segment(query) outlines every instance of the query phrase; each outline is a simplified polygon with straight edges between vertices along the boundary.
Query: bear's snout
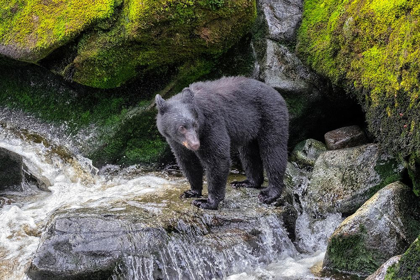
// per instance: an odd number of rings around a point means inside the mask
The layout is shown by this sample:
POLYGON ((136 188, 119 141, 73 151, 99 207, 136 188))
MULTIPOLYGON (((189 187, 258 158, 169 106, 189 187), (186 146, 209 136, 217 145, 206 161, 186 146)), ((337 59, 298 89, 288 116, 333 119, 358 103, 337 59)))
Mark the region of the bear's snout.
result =
POLYGON ((183 143, 184 146, 189 149, 193 151, 197 151, 200 147, 200 142, 196 134, 196 133, 191 132, 187 132, 185 136, 186 140, 183 143))

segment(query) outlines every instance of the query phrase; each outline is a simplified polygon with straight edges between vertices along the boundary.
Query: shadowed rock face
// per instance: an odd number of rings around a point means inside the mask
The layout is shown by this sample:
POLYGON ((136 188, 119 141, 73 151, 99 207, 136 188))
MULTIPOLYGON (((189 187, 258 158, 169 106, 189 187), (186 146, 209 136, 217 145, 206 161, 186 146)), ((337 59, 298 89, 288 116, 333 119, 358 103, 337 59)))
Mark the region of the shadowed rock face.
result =
POLYGON ((258 202, 258 190, 231 190, 218 211, 199 210, 192 206, 190 200, 179 200, 182 189, 176 189, 159 196, 154 195, 123 205, 114 205, 107 209, 81 209, 55 215, 27 273, 31 279, 105 279, 113 275, 119 279, 134 279, 136 275, 143 275, 141 279, 191 279, 203 277, 202 279, 221 278, 246 266, 272 260, 282 252, 293 251, 294 247, 282 225, 284 212, 282 207, 268 207, 258 202))
POLYGON ((22 157, 6 149, 0 148, 0 192, 6 190, 21 190, 21 185, 24 178, 22 157))

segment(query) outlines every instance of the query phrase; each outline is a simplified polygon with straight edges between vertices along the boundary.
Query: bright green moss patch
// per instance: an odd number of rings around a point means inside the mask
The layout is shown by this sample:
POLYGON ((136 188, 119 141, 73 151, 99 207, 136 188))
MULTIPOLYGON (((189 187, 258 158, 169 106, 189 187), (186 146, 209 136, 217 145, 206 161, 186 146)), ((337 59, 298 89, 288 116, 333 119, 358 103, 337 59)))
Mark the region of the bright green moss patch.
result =
POLYGON ((2 7, 0 14, 0 43, 3 49, 2 53, 17 59, 28 61, 35 62, 49 54, 53 50, 60 46, 65 44, 77 36, 85 29, 92 24, 111 16, 114 11, 114 0, 75 0, 71 1, 63 0, 1 0, 0 3, 2 7))
POLYGON ((116 21, 109 30, 99 30, 95 33, 83 36, 78 45, 78 52, 71 65, 64 72, 70 73, 71 79, 86 85, 102 88, 110 88, 118 86, 137 75, 146 73, 170 65, 178 65, 202 57, 217 58, 231 47, 251 28, 256 12, 255 1, 245 0, 238 0, 226 2, 174 0, 160 1, 130 1, 125 2, 116 21))
POLYGON ((404 157, 420 151, 420 98, 420 2, 413 0, 348 0, 344 1, 330 0, 305 0, 303 21, 298 36, 298 51, 302 58, 312 67, 321 74, 330 78, 336 85, 346 88, 348 92, 356 95, 359 101, 364 107, 369 129, 387 149, 404 157))
POLYGON ((0 0, 4 8, 0 14, 0 54, 20 60, 39 64, 68 79, 84 85, 99 88, 111 88, 118 87, 133 78, 159 71, 163 67, 175 67, 199 59, 216 59, 242 38, 250 29, 256 16, 256 0, 234 0, 230 1, 218 0, 148 0, 142 1, 134 0, 118 1, 112 0, 76 1, 50 0, 14 0, 8 1, 0 0))

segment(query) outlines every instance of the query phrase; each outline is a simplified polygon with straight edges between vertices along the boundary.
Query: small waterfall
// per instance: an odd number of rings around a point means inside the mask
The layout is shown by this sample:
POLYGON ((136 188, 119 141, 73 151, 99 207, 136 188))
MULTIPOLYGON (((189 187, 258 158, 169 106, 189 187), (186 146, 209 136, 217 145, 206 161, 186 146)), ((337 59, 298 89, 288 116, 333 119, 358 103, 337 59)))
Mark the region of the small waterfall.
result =
POLYGON ((192 231, 182 232, 183 226, 174 230, 178 232, 167 237, 166 246, 158 252, 148 256, 127 254, 112 275, 112 280, 135 279, 143 279, 147 280, 160 279, 177 279, 181 280, 188 279, 224 279, 233 273, 237 273, 272 262, 280 258, 297 256, 297 252, 280 221, 273 216, 261 217, 258 227, 262 233, 255 233, 255 237, 245 236, 241 230, 233 228, 229 231, 218 232, 206 234, 203 241, 202 234, 192 231))
MULTIPOLYGON (((0 279, 29 279, 25 274, 40 244, 49 224, 57 211, 65 212, 80 209, 105 209, 110 213, 117 213, 131 207, 159 215, 167 200, 159 202, 153 200, 141 201, 142 197, 149 195, 166 197, 173 189, 184 188, 188 185, 185 178, 159 173, 147 173, 135 167, 130 167, 122 170, 114 166, 107 166, 100 171, 93 167, 90 160, 74 153, 77 149, 61 145, 64 139, 57 139, 53 133, 44 138, 34 132, 30 132, 4 122, 0 119, 0 147, 11 151, 21 156, 28 172, 40 180, 48 191, 38 189, 32 185, 25 192, 0 194, 0 248, 0 279)), ((147 234, 157 234, 165 246, 160 246, 158 251, 142 251, 141 247, 146 238, 136 240, 137 235, 129 236, 132 240, 131 244, 139 247, 124 251, 110 278, 114 280, 131 279, 224 279, 232 280, 241 279, 322 279, 313 275, 310 269, 314 264, 321 261, 326 247, 326 240, 341 220, 340 215, 332 215, 321 221, 315 221, 306 213, 304 201, 297 201, 295 206, 300 212, 296 225, 296 242, 291 241, 281 219, 275 215, 262 215, 248 231, 238 230, 233 223, 222 231, 208 231, 209 225, 215 222, 213 215, 204 215, 192 226, 187 217, 176 222, 172 231, 161 228, 147 234)), ((295 175, 293 184, 298 185, 294 192, 296 200, 301 199, 307 185, 307 174, 302 173, 300 177, 295 175)), ((232 203, 225 211, 231 211, 230 207, 243 209, 244 205, 232 203)), ((248 211, 255 212, 260 211, 251 207, 248 211)), ((39 130, 45 129, 40 125, 39 130)))

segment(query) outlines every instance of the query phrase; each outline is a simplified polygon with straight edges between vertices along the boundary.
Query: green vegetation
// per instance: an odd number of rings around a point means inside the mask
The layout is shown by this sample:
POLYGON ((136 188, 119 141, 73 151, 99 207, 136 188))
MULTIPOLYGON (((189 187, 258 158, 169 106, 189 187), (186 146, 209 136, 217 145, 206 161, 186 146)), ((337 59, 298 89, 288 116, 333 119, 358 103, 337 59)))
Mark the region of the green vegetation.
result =
POLYGON ((0 19, 0 43, 6 46, 0 52, 4 55, 21 60, 40 64, 70 80, 96 88, 114 88, 139 75, 146 75, 151 72, 161 71, 161 67, 178 66, 190 62, 198 58, 211 59, 217 58, 235 44, 251 27, 256 16, 256 0, 235 0, 231 1, 217 0, 154 0, 138 1, 134 0, 74 1, 55 0, 54 4, 39 0, 31 1, 18 0, 8 1, 0 0, 5 8, 0 19))
POLYGON ((420 279, 420 242, 418 238, 402 256, 398 263, 388 268, 387 273, 385 279, 388 280, 403 280, 420 279))
POLYGON ((420 27, 418 23, 420 19, 420 2, 413 0, 305 0, 303 21, 298 36, 298 51, 301 57, 314 69, 319 73, 331 79, 334 84, 344 88, 351 94, 355 94, 365 110, 369 129, 388 150, 405 158, 411 155, 414 159, 419 157, 420 145, 420 99, 420 27))
POLYGON ((359 232, 349 235, 334 235, 332 236, 327 249, 328 261, 328 267, 332 267, 336 270, 343 272, 357 272, 364 275, 369 275, 375 271, 381 264, 376 256, 381 253, 367 249, 364 243, 364 235, 366 234, 366 230, 363 225, 360 225, 359 232))
POLYGON ((125 88, 118 91, 101 90, 82 87, 75 88, 41 68, 35 66, 22 68, 18 67, 7 67, 3 66, 0 70, 0 105, 30 113, 56 126, 66 125, 66 134, 73 136, 77 134, 82 130, 89 130, 95 128, 95 133, 99 133, 100 138, 98 143, 93 143, 84 151, 86 156, 91 157, 95 165, 100 165, 108 163, 123 164, 146 163, 154 163, 164 156, 167 145, 165 141, 159 134, 155 126, 155 118, 156 112, 147 109, 150 103, 149 101, 140 101, 141 95, 130 94, 131 88, 125 88))
POLYGON ((21 60, 35 62, 49 54, 54 49, 71 41, 91 25, 105 19, 109 18, 114 12, 114 0, 71 1, 61 0, 48 1, 40 0, 1 0, 0 3, 2 7, 0 14, 0 42, 7 49, 6 54, 21 60))

